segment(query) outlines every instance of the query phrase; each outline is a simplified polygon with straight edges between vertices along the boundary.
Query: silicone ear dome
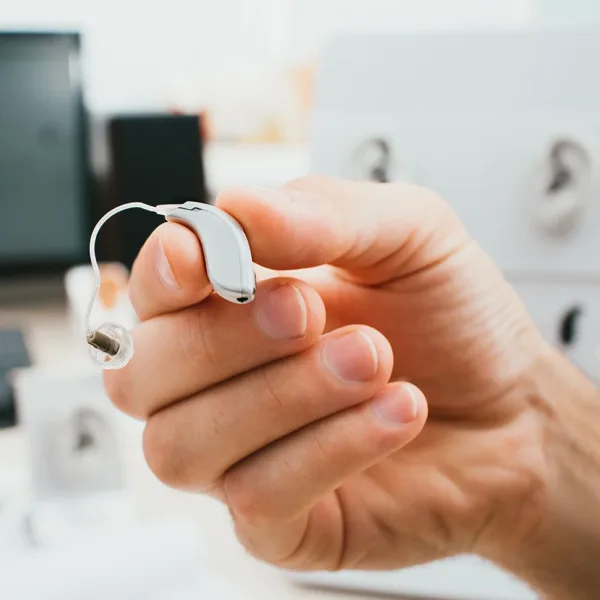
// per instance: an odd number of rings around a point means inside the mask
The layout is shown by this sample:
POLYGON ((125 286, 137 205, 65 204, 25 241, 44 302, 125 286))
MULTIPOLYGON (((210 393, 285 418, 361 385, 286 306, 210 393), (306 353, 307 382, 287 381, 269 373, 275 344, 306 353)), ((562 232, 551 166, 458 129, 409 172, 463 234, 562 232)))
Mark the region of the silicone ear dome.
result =
POLYGON ((119 369, 125 366, 129 362, 133 355, 133 340, 130 332, 121 325, 113 323, 105 323, 97 329, 88 333, 87 339, 89 346, 91 359, 104 369, 119 369))

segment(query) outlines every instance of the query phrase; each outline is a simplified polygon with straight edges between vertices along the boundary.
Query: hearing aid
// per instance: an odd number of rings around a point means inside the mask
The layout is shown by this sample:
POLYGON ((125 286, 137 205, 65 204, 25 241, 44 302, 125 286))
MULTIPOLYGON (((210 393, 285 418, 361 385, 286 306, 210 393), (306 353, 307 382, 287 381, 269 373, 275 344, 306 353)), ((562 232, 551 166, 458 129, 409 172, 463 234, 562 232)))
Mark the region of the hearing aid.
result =
POLYGON ((179 223, 191 229, 199 239, 203 250, 208 278, 215 292, 226 300, 241 304, 251 301, 254 297, 256 290, 256 282, 251 253, 247 238, 240 224, 230 215, 215 207, 194 202, 187 202, 165 216, 168 221, 179 223))
POLYGON ((256 280, 250 247, 243 228, 231 215, 213 206, 196 202, 191 201, 181 204, 152 206, 141 203, 130 203, 119 206, 107 213, 96 225, 90 238, 90 259, 95 279, 95 285, 86 316, 86 338, 93 361, 103 369, 118 369, 124 367, 133 355, 133 343, 131 333, 121 325, 114 323, 104 323, 97 327, 92 327, 91 318, 100 287, 100 274, 95 252, 96 238, 101 228, 107 220, 121 211, 133 208, 138 208, 164 216, 167 221, 181 224, 193 232, 198 238, 203 252, 208 279, 216 294, 230 302, 240 304, 252 302, 256 293, 256 280))

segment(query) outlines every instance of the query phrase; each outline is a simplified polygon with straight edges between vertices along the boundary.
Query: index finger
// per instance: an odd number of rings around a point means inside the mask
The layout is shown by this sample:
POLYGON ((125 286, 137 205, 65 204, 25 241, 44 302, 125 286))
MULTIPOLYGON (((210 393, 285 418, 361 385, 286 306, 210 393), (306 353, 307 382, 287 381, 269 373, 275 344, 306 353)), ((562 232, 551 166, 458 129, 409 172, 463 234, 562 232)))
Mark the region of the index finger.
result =
POLYGON ((139 320, 146 320, 157 315, 175 311, 200 302, 210 294, 212 289, 206 273, 204 258, 200 243, 195 234, 185 226, 169 222, 161 225, 150 235, 141 250, 133 266, 129 286, 130 298, 139 320))
POLYGON ((245 230, 256 262, 271 269, 290 271, 329 264, 349 272, 353 280, 372 285, 383 284, 437 264, 464 245, 467 233, 450 206, 434 193, 423 188, 399 182, 386 184, 340 180, 312 175, 289 183, 278 189, 252 188, 231 188, 220 193, 215 204, 232 215, 245 230))

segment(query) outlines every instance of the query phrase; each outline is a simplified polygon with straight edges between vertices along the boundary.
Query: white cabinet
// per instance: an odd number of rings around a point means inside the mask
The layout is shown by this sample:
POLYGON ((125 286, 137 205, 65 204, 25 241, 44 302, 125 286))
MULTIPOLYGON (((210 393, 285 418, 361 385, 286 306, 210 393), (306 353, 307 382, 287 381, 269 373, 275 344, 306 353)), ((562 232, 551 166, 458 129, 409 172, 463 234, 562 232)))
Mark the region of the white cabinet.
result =
MULTIPOLYGON (((312 170, 335 176, 360 179, 373 170, 382 153, 375 143, 370 153, 362 151, 367 140, 384 140, 388 148, 387 180, 405 179, 432 188, 448 200, 470 231, 515 287, 544 336, 558 346, 592 377, 600 381, 600 105, 600 79, 590 75, 590 57, 600 56, 600 29, 529 31, 343 37, 328 46, 318 75, 317 100, 312 133, 312 170), (583 152, 586 160, 572 162, 573 155, 554 160, 564 141, 583 152)), ((322 578, 323 583, 451 599, 514 600, 534 597, 528 589, 482 562, 468 557, 426 566, 396 574, 353 575, 343 573, 322 578)))

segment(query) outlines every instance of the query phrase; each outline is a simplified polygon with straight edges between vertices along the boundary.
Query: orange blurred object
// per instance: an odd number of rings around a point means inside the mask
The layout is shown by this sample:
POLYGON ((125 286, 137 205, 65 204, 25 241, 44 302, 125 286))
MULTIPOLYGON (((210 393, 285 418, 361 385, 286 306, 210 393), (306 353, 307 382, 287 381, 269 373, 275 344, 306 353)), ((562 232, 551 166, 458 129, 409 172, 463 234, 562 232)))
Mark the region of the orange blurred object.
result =
POLYGON ((290 74, 291 80, 295 94, 300 106, 306 113, 310 112, 313 104, 314 92, 315 66, 311 63, 307 64, 297 65, 290 69, 290 74))
POLYGON ((121 295, 127 293, 129 274, 127 270, 123 265, 112 263, 100 265, 100 286, 98 298, 103 308, 109 310, 115 308, 121 295))

